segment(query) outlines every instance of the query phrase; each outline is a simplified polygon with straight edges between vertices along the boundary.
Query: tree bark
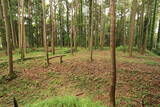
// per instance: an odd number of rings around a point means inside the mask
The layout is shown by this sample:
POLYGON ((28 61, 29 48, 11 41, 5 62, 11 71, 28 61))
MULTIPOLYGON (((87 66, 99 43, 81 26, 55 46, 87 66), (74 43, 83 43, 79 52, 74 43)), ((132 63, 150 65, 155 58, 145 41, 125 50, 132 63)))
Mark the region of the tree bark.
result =
POLYGON ((74 22, 73 15, 74 17, 73 10, 74 9, 72 4, 71 16, 72 16, 71 20, 72 18, 71 23, 71 33, 70 42, 71 52, 73 56, 73 31, 74 33, 73 28, 73 20, 74 22))
POLYGON ((19 0, 19 40, 20 46, 19 44, 21 53, 21 59, 24 60, 25 56, 26 46, 25 42, 26 44, 25 39, 25 30, 24 26, 25 28, 24 21, 24 0, 19 0))
POLYGON ((115 46, 116 46, 115 42, 115 38, 116 24, 115 25, 116 21, 116 12, 115 8, 116 10, 115 0, 110 0, 110 16, 111 14, 110 19, 110 42, 111 52, 110 50, 111 54, 112 69, 111 76, 112 82, 111 86, 110 97, 110 102, 113 107, 117 106, 116 105, 115 99, 116 89, 116 53, 115 46))
POLYGON ((145 18, 143 24, 143 29, 141 41, 141 46, 140 53, 143 55, 144 54, 147 47, 147 39, 149 32, 149 24, 151 21, 151 17, 150 19, 152 5, 152 0, 149 0, 147 4, 147 12, 145 16, 145 18))
POLYGON ((159 49, 160 35, 160 19, 159 21, 159 26, 157 38, 157 42, 156 49, 159 49))
POLYGON ((8 6, 7 2, 8 4, 8 0, 1 0, 2 7, 3 11, 3 15, 5 24, 6 36, 7 44, 7 48, 8 52, 7 50, 8 54, 8 67, 9 75, 12 76, 14 75, 13 67, 13 63, 12 48, 12 41, 11 37, 12 39, 11 34, 11 27, 9 14, 7 6, 8 6))
POLYGON ((135 28, 135 24, 136 10, 137 0, 133 0, 132 4, 131 13, 131 17, 130 30, 130 34, 129 47, 129 56, 132 56, 132 50, 134 42, 134 38, 135 28))
MULTIPOLYGON (((5 52, 7 56, 7 44, 5 32, 1 32, 1 37, 2 47, 5 51, 5 52)), ((2 22, 1 26, 4 26, 4 20, 3 15, 3 11, 1 3, 1 0, 0 1, 0 13, 2 14, 0 14, 2 17, 2 22)))
POLYGON ((152 24, 151 35, 150 42, 150 46, 149 50, 152 50, 154 43, 154 35, 155 31, 154 33, 155 29, 155 22, 156 18, 157 6, 157 1, 159 0, 154 0, 154 10, 153 15, 152 24))
MULTIPOLYGON (((68 0, 66 0, 66 8, 67 10, 66 15, 66 19, 67 23, 66 21, 67 31, 67 38, 69 38, 70 32, 69 28, 70 30, 69 18, 69 4, 68 0)), ((67 45, 69 42, 68 40, 67 45)))
POLYGON ((46 19, 45 6, 45 0, 42 0, 42 4, 43 14, 43 32, 44 42, 44 46, 45 50, 46 58, 47 65, 49 65, 49 61, 48 50, 47 38, 46 31, 46 19))
POLYGON ((104 42, 104 27, 103 14, 103 0, 101 0, 100 13, 100 30, 99 35, 100 39, 99 43, 100 45, 100 49, 103 50, 104 42))
POLYGON ((55 52, 55 19, 53 6, 53 2, 54 1, 50 0, 50 9, 51 13, 50 11, 51 17, 51 26, 52 30, 50 31, 52 31, 51 36, 51 41, 52 53, 54 56, 55 52))
POLYGON ((90 60, 93 61, 93 27, 92 22, 93 24, 92 20, 93 16, 92 11, 93 4, 93 0, 90 0, 89 9, 90 14, 88 15, 90 15, 89 18, 89 27, 90 25, 89 29, 90 41, 90 60))

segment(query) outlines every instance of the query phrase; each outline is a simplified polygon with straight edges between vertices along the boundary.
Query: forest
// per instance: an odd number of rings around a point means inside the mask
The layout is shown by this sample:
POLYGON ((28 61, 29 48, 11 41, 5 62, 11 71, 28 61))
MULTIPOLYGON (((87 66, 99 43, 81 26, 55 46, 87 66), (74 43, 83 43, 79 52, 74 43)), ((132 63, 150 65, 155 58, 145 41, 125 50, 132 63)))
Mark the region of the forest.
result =
POLYGON ((0 107, 160 107, 160 0, 0 0, 0 107))

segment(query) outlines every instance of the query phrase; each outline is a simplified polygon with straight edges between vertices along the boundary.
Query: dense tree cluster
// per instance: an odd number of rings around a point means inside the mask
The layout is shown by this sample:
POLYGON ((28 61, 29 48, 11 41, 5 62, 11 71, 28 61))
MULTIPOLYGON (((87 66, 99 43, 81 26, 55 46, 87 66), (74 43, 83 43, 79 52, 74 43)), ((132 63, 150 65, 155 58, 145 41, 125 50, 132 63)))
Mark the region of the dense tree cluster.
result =
MULTIPOLYGON (((25 57, 26 48, 31 47, 40 47, 44 45, 43 24, 45 19, 47 46, 52 46, 52 51, 54 55, 55 48, 53 47, 58 46, 72 47, 76 49, 77 46, 84 47, 90 47, 91 43, 90 42, 92 37, 93 47, 103 49, 104 46, 109 46, 109 32, 110 28, 109 11, 109 0, 93 0, 92 13, 92 31, 90 31, 90 1, 88 0, 45 0, 45 14, 43 17, 42 4, 41 6, 43 0, 7 0, 7 8, 10 22, 13 45, 13 48, 20 48, 22 53, 21 58, 25 57)), ((116 39, 116 46, 128 46, 130 55, 131 55, 133 47, 138 47, 140 53, 144 53, 146 49, 151 50, 155 48, 159 48, 158 21, 159 23, 159 4, 158 0, 128 0, 130 1, 122 0, 118 0, 116 4, 117 4, 117 10, 116 14, 117 18, 116 21, 116 25, 118 28, 116 31, 117 38, 116 39)), ((7 45, 5 34, 5 29, 2 9, 3 11, 2 4, 0 7, 1 12, 0 19, 1 28, 0 26, 0 46, 4 49, 6 49, 7 45)))

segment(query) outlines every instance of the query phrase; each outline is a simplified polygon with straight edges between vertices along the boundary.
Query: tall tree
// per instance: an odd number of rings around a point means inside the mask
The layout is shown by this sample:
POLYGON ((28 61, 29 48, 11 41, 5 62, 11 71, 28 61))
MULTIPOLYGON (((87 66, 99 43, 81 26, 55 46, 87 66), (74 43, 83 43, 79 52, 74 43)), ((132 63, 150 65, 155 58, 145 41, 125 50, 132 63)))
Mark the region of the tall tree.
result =
POLYGON ((140 8, 138 8, 140 12, 139 13, 139 28, 138 32, 139 30, 138 37, 138 41, 137 39, 139 51, 141 52, 142 43, 143 41, 142 42, 143 34, 143 29, 144 25, 143 27, 144 23, 144 8, 145 10, 144 6, 145 8, 145 4, 144 0, 142 0, 142 4, 138 7, 140 8))
POLYGON ((71 26, 72 24, 71 29, 72 34, 71 35, 71 40, 70 38, 71 42, 71 46, 72 44, 71 48, 72 46, 72 52, 77 50, 77 31, 78 33, 77 29, 78 31, 77 26, 77 12, 78 8, 77 10, 78 6, 77 8, 78 4, 78 1, 77 0, 73 1, 72 6, 72 19, 71 26))
POLYGON ((83 43, 84 37, 83 39, 84 34, 83 29, 83 0, 79 0, 80 7, 79 8, 79 37, 80 41, 79 46, 84 46, 83 43), (81 44, 80 45, 80 43, 81 43, 81 44))
POLYGON ((72 3, 71 8, 72 6, 71 11, 71 33, 70 42, 71 52, 73 56, 73 44, 74 30, 73 28, 74 24, 74 11, 73 13, 74 9, 74 5, 72 3))
POLYGON ((141 39, 141 43, 140 46, 141 44, 140 53, 143 54, 144 54, 147 46, 147 38, 150 30, 150 26, 149 25, 151 22, 151 17, 150 19, 151 13, 152 3, 153 1, 152 0, 148 0, 147 3, 147 12, 146 12, 143 24, 143 30, 141 39))
POLYGON ((137 0, 133 0, 132 5, 131 11, 131 15, 130 20, 131 20, 130 25, 130 34, 129 47, 129 56, 132 56, 132 50, 134 42, 134 38, 135 28, 135 22, 136 18, 135 20, 136 16, 136 12, 137 0))
POLYGON ((34 42, 33 30, 32 21, 33 23, 32 14, 33 9, 32 11, 33 7, 33 1, 29 0, 28 1, 28 7, 27 5, 28 11, 28 18, 27 16, 28 22, 28 30, 27 28, 28 32, 28 36, 27 34, 29 40, 28 43, 29 41, 29 46, 32 47, 33 47, 35 43, 34 42))
POLYGON ((113 107, 117 106, 116 105, 115 99, 116 87, 116 53, 115 46, 116 48, 115 39, 116 23, 115 25, 116 21, 116 5, 115 0, 110 0, 110 42, 111 52, 110 50, 111 54, 112 70, 111 74, 112 78, 111 76, 112 82, 111 87, 110 98, 110 102, 113 107))
MULTIPOLYGON (((65 0, 66 4, 66 10, 67 8, 66 17, 66 21, 67 33, 67 37, 68 39, 70 34, 70 30, 69 17, 69 4, 68 0, 65 0)), ((68 43, 69 43, 69 42, 68 41, 68 43)))
MULTIPOLYGON (((10 19, 11 29, 12 38, 13 44, 13 48, 16 48, 16 43, 14 31, 13 20, 11 14, 10 17, 11 15, 10 19)), ((8 1, 8 9, 10 13, 11 11, 11 7, 9 6, 11 6, 10 2, 12 1, 8 1)))
POLYGON ((45 7, 45 0, 42 0, 42 4, 43 14, 43 31, 44 45, 46 57, 46 61, 49 66, 49 62, 48 49, 47 36, 46 33, 46 14, 45 10, 46 12, 45 7))
MULTIPOLYGON (((7 56, 7 44, 6 40, 5 31, 4 27, 1 27, 0 31, 0 35, 2 44, 2 48, 5 49, 5 52, 7 56)), ((1 2, 0 0, 0 17, 1 15, 0 20, 1 18, 0 22, 1 20, 0 26, 4 26, 4 18, 1 16, 3 16, 3 12, 1 2)))
POLYGON ((10 18, 8 10, 8 0, 1 0, 2 7, 4 20, 5 24, 5 28, 6 34, 7 45, 8 59, 8 67, 9 75, 12 77, 14 74, 13 67, 13 63, 12 48, 12 44, 11 29, 10 18))
POLYGON ((157 8, 157 3, 158 5, 157 1, 159 0, 154 0, 154 9, 152 22, 152 26, 151 33, 150 38, 151 36, 150 41, 150 45, 149 50, 152 50, 153 46, 154 37, 155 25, 156 18, 157 8))
MULTIPOLYGON (((55 26, 56 28, 55 23, 55 16, 53 15, 55 15, 53 7, 53 2, 54 1, 50 0, 50 9, 51 13, 50 11, 51 17, 51 32, 52 30, 51 35, 51 41, 52 53, 54 56, 55 52, 55 28, 56 30, 55 26)), ((55 6, 55 3, 54 4, 55 6)))
POLYGON ((103 15, 104 17, 103 12, 103 0, 101 0, 100 11, 100 30, 99 35, 100 39, 99 37, 100 42, 99 40, 100 49, 102 50, 104 45, 104 20, 103 15))
POLYGON ((90 11, 89 18, 89 29, 90 43, 90 60, 93 61, 93 27, 92 23, 94 22, 92 22, 93 16, 92 12, 93 4, 93 0, 90 0, 89 3, 89 13, 90 11))
POLYGON ((159 25, 157 38, 157 43, 156 48, 159 49, 160 36, 160 19, 159 21, 159 25))
POLYGON ((25 35, 25 31, 24 18, 24 9, 25 11, 24 6, 24 0, 19 0, 19 44, 21 52, 21 59, 24 60, 25 56, 26 46, 25 35))

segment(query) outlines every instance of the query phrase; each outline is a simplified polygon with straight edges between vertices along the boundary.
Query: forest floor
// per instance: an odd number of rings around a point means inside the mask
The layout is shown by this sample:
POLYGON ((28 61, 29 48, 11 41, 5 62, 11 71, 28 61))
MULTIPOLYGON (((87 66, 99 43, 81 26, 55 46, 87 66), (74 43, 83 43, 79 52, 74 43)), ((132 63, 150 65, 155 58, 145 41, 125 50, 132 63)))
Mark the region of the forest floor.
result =
MULTIPOLYGON (((89 58, 90 52, 84 49, 83 48, 72 56, 69 52, 64 58, 64 63, 59 65, 59 58, 53 59, 51 60, 51 64, 48 66, 45 65, 44 57, 41 58, 44 54, 43 52, 39 52, 35 50, 37 52, 30 52, 27 57, 31 57, 35 56, 40 58, 34 58, 23 61, 17 60, 20 57, 15 55, 14 68, 17 74, 17 78, 9 82, 5 83, 0 83, 0 107, 13 107, 13 97, 17 97, 16 98, 20 106, 30 103, 34 103, 42 100, 56 96, 70 96, 87 97, 91 98, 96 101, 101 101, 104 105, 108 105, 109 99, 109 94, 111 82, 111 71, 110 54, 108 50, 102 51, 96 50, 93 55, 94 61, 90 62, 89 58)), ((129 54, 118 51, 117 54, 117 85, 116 100, 119 107, 141 107, 142 99, 149 105, 152 106, 159 107, 156 105, 160 104, 160 57, 155 55, 151 55, 147 54, 143 56, 135 52, 133 57, 128 57, 129 54)), ((5 61, 7 61, 7 57, 1 51, 0 56, 0 78, 7 73, 7 67, 5 61)), ((58 54, 64 54, 67 49, 65 49, 64 52, 58 51, 57 55, 58 54)))

